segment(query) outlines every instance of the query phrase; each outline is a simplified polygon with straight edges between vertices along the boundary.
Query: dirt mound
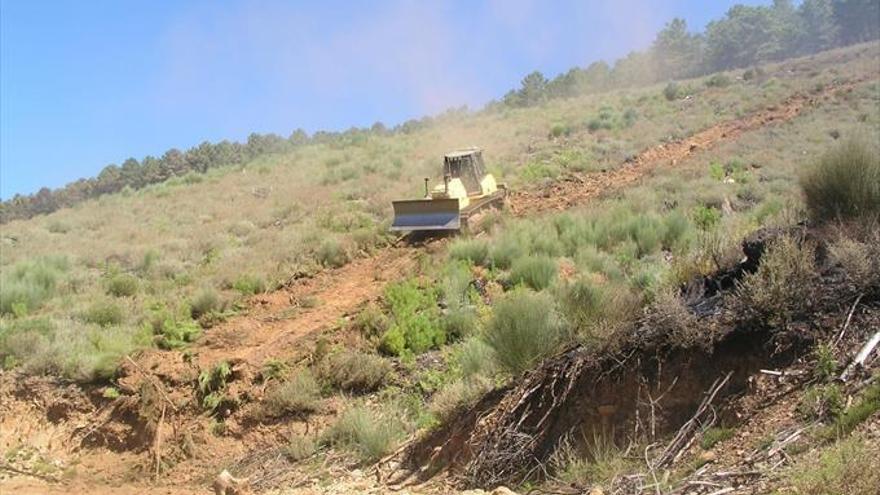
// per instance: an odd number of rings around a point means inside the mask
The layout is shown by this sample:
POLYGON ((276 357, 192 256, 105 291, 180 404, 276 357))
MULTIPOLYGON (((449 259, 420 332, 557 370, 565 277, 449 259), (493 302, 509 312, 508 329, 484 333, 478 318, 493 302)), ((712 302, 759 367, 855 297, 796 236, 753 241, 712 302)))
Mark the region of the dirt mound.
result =
MULTIPOLYGON (((816 332, 804 331, 805 325, 793 324, 786 329, 748 325, 732 316, 723 298, 718 310, 701 317, 702 338, 683 343, 663 330, 651 326, 649 318, 627 335, 600 349, 574 346, 524 375, 512 389, 490 393, 474 408, 410 448, 407 457, 412 468, 427 477, 448 467, 470 486, 517 483, 546 474, 554 451, 564 442, 589 455, 597 438, 622 446, 634 442, 654 443, 678 431, 671 443, 650 453, 654 467, 672 464, 690 447, 697 432, 715 423, 736 424, 762 404, 738 402, 733 398, 758 393, 760 369, 785 369, 810 352, 816 332)), ((837 267, 826 266, 816 287, 814 311, 804 317, 820 335, 837 326, 841 306, 851 301, 848 292, 842 288, 837 267)), ((703 280, 704 291, 696 299, 719 299, 740 276, 758 267, 763 248, 772 237, 765 232, 744 242, 745 261, 718 275, 728 280, 724 287, 703 280)), ((875 294, 860 300, 866 309, 851 321, 850 337, 864 341, 880 316, 880 301, 875 294)))

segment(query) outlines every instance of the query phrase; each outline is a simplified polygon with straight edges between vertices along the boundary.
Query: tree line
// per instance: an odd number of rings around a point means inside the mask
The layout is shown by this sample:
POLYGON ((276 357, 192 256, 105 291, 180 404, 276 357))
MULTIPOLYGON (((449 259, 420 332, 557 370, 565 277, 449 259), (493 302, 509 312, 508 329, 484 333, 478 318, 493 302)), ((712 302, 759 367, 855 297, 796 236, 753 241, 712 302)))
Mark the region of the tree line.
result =
MULTIPOLYGON (((649 50, 632 53, 610 65, 603 61, 593 63, 586 68, 576 67, 549 80, 538 71, 530 73, 522 80, 520 88, 509 91, 500 101, 489 102, 487 109, 532 106, 553 98, 565 98, 618 87, 693 77, 718 71, 745 67, 880 38, 880 3, 875 0, 805 0, 796 7, 791 0, 775 0, 771 6, 734 6, 721 19, 710 22, 703 33, 690 33, 684 19, 674 18, 658 33, 649 50)), ((70 207, 88 199, 129 189, 137 189, 190 173, 203 173, 212 168, 243 164, 260 155, 287 152, 299 146, 312 143, 326 143, 337 146, 352 144, 374 135, 413 132, 445 118, 457 118, 467 112, 467 107, 449 110, 443 115, 410 120, 389 129, 379 121, 370 128, 352 128, 343 132, 318 131, 311 136, 299 128, 286 138, 273 134, 251 134, 245 143, 223 141, 214 144, 206 142, 185 151, 171 149, 160 157, 147 156, 140 161, 130 157, 120 165, 109 164, 96 177, 78 180, 58 189, 43 188, 31 195, 18 195, 0 203, 0 223, 50 213, 60 208, 70 207)))
POLYGON ((659 32, 648 50, 631 53, 615 62, 613 67, 603 61, 596 62, 585 68, 576 67, 549 80, 539 71, 532 72, 523 79, 520 88, 509 91, 501 100, 489 105, 495 108, 533 106, 549 99, 570 97, 609 89, 699 76, 719 71, 747 67, 880 38, 880 3, 875 0, 805 0, 797 6, 790 0, 775 0, 770 6, 753 6, 735 5, 720 19, 710 22, 703 33, 690 33, 684 19, 674 18, 659 32))

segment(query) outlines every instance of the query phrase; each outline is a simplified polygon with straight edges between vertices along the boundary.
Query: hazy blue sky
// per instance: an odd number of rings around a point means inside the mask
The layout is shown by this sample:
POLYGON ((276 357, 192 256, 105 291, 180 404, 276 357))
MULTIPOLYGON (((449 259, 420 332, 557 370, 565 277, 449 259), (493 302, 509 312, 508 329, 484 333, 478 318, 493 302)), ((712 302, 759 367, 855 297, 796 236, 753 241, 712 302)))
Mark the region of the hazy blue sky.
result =
POLYGON ((600 59, 610 61, 630 51, 648 46, 657 30, 674 16, 685 18, 692 30, 702 29, 709 20, 719 17, 734 3, 768 3, 756 1, 639 0, 597 1, 365 1, 156 1, 82 0, 76 1, 0 0, 0 198, 36 191, 41 186, 58 187, 79 177, 96 175, 105 165, 162 153, 170 147, 185 149, 202 141, 243 140, 251 132, 273 132, 286 136, 295 128, 337 130, 381 121, 389 125, 465 103, 476 107, 518 85, 523 75, 537 68, 549 76, 600 59))

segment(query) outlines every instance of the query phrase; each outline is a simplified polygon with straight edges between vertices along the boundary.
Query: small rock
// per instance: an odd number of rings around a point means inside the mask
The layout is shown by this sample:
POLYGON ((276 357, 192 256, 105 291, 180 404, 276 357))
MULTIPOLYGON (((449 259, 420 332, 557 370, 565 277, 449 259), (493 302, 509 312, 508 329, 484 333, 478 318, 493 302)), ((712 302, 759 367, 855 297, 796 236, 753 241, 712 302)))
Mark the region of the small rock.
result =
POLYGON ((251 493, 249 480, 246 478, 234 478, 228 471, 224 469, 215 479, 212 485, 215 495, 245 495, 251 493))
POLYGON ((699 457, 700 461, 705 464, 706 463, 714 462, 717 458, 717 454, 713 451, 706 451, 702 453, 701 453, 699 457))
POLYGON ((491 495, 517 495, 516 492, 515 492, 504 486, 500 486, 496 488, 491 492, 491 495))
POLYGON ((460 491, 460 495, 485 495, 485 491, 481 489, 472 489, 461 492, 460 491))
POLYGON ((588 495, 604 495, 604 493, 603 489, 599 486, 595 486, 589 491, 588 495))
POLYGON ((354 478, 361 478, 365 475, 363 473, 360 469, 356 469, 352 471, 351 471, 350 475, 354 478))

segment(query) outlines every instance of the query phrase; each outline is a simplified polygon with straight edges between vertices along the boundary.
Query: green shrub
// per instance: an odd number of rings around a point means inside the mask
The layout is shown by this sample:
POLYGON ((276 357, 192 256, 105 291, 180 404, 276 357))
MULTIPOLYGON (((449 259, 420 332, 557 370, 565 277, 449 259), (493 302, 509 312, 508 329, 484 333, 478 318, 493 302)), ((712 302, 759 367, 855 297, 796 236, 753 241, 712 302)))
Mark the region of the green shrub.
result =
POLYGON ((280 379, 288 372, 288 366, 286 362, 274 358, 270 358, 263 362, 260 373, 263 381, 274 380, 280 379))
POLYGON ((721 212, 716 208, 710 206, 700 205, 693 209, 693 220, 697 227, 705 231, 712 230, 720 223, 721 217, 721 212))
POLYGON ((662 223, 654 217, 643 215, 635 218, 630 222, 628 226, 630 237, 636 244, 638 250, 637 257, 640 258, 655 252, 661 247, 665 234, 662 223))
POLYGON ((835 376, 837 369, 837 362, 834 356, 832 347, 823 343, 816 347, 813 354, 816 360, 816 366, 814 376, 821 381, 827 381, 835 376))
POLYGON ((123 309, 119 305, 112 301, 105 300, 101 300, 95 302, 88 308, 83 316, 85 321, 104 327, 115 325, 119 325, 124 319, 123 309))
POLYGON ((396 319, 383 338, 381 349, 393 355, 401 355, 404 349, 418 354, 446 343, 446 335, 442 327, 437 320, 425 314, 417 314, 410 317, 396 319), (400 348, 400 336, 402 336, 403 348, 400 348))
POLYGON ((724 74, 719 73, 711 76, 705 82, 706 87, 712 87, 723 88, 728 86, 731 84, 731 80, 728 76, 724 74))
POLYGON ((613 115, 609 110, 601 111, 598 116, 587 121, 587 128, 592 132, 602 129, 609 130, 613 129, 615 126, 613 115))
POLYGON ((156 343, 160 348, 167 349, 179 349, 196 340, 201 335, 202 330, 201 326, 191 319, 189 314, 181 315, 177 315, 163 307, 153 308, 148 319, 148 327, 156 337, 156 343))
POLYGON ((528 182, 539 181, 543 179, 554 179, 560 175, 560 169, 556 165, 546 160, 541 161, 529 161, 523 166, 519 168, 519 174, 524 181, 528 182))
POLYGON ((668 340, 683 348, 711 343, 711 333, 698 319, 687 306, 681 295, 678 285, 659 290, 655 295, 645 316, 645 322, 652 329, 668 336, 668 340))
POLYGON ((623 126, 627 128, 632 127, 638 119, 638 113, 635 109, 631 108, 627 108, 622 116, 623 120, 623 126))
POLYGON ((556 351, 566 341, 568 336, 561 322, 555 313, 553 300, 549 295, 522 290, 515 290, 504 297, 495 305, 492 318, 488 326, 485 337, 487 343, 495 352, 496 358, 501 365, 512 373, 517 374, 529 369, 539 361, 556 351))
POLYGON ((454 381, 442 387, 431 399, 430 410, 441 422, 446 421, 459 411, 465 410, 476 404, 479 399, 492 388, 492 381, 476 374, 475 376, 454 381))
POLYGON ((149 339, 141 329, 117 326, 105 328, 75 320, 50 320, 42 318, 32 318, 0 322, 0 364, 5 368, 19 367, 27 373, 38 374, 46 373, 61 376, 80 382, 90 382, 109 379, 116 371, 121 358, 132 351, 149 345, 149 339))
POLYGON ((735 431, 733 428, 717 427, 710 427, 702 435, 700 445, 704 450, 708 450, 714 447, 718 443, 733 437, 735 431))
POLYGON ((386 246, 389 240, 388 235, 384 230, 380 230, 381 226, 377 225, 369 227, 363 227, 353 231, 351 234, 351 239, 357 249, 371 253, 374 248, 386 246))
POLYGON ((198 393, 201 400, 202 407, 206 410, 212 413, 217 412, 222 405, 229 403, 232 400, 226 396, 227 381, 232 377, 232 369, 230 365, 227 361, 221 361, 212 367, 201 372, 198 377, 198 393))
POLYGON ((517 259, 512 265, 510 277, 511 282, 515 284, 523 284, 536 290, 540 291, 550 286, 557 276, 557 266, 555 260, 547 256, 539 255, 527 256, 517 259))
POLYGON ((561 123, 557 123, 552 125, 549 133, 549 137, 553 138, 557 138, 565 136, 569 136, 572 132, 572 129, 569 125, 561 123))
POLYGON ((853 284, 857 292, 869 292, 880 289, 880 232, 876 232, 863 242, 843 236, 835 240, 829 247, 830 260, 840 265, 849 281, 853 284))
POLYGON ((107 293, 116 297, 132 297, 138 292, 139 284, 139 280, 135 275, 124 273, 111 275, 107 282, 107 293))
POLYGON ((388 329, 389 323, 389 319, 376 304, 370 303, 359 313, 355 319, 354 326, 365 337, 369 339, 379 338, 388 329))
POLYGON ((322 266, 334 268, 338 268, 343 266, 349 262, 350 258, 348 253, 342 244, 336 238, 328 238, 323 241, 316 252, 316 259, 322 266))
POLYGON ((838 415, 834 422, 825 429, 820 436, 831 440, 844 437, 854 431, 856 427, 872 416, 880 410, 880 382, 875 382, 866 388, 859 395, 856 402, 838 415))
POLYGON ((61 221, 56 218, 48 223, 46 228, 48 232, 60 234, 64 234, 70 231, 70 227, 68 224, 61 221))
POLYGON ((751 68, 746 70, 743 74, 743 80, 748 81, 761 77, 765 76, 765 72, 761 67, 751 68))
POLYGON ((366 393, 377 390, 392 372, 391 362, 380 356, 355 350, 344 350, 326 357, 318 368, 319 377, 338 389, 350 392, 366 393))
POLYGON ((710 177, 715 180, 720 181, 724 180, 726 173, 724 167, 719 163, 714 161, 709 164, 708 168, 710 177))
POLYGON ((467 261, 475 265, 485 265, 488 258, 489 252, 488 244, 485 241, 477 239, 460 239, 453 242, 449 249, 449 255, 451 259, 467 261))
POLYGON ((445 333, 450 341, 455 341, 475 333, 478 323, 477 315, 470 308, 459 308, 457 309, 451 309, 442 317, 441 322, 445 333))
POLYGON ((816 385, 809 387, 804 394, 798 407, 798 411, 805 419, 812 420, 825 420, 837 418, 843 410, 844 404, 844 396, 838 384, 826 384, 824 385, 816 385))
POLYGON ((68 263, 66 259, 61 257, 48 257, 20 263, 8 268, 4 268, 0 277, 0 314, 25 314, 35 311, 54 295, 57 286, 60 279, 68 269, 68 263))
POLYGON ((580 339, 586 343, 594 343, 605 340, 615 330, 623 327, 637 315, 641 302, 637 295, 622 282, 608 282, 599 284, 587 277, 581 277, 559 289, 559 299, 564 316, 577 332, 580 339))
POLYGON ((575 449, 569 441, 563 441, 551 457, 550 464, 554 472, 554 476, 564 482, 579 487, 600 486, 608 486, 623 474, 631 471, 636 468, 635 463, 627 458, 626 453, 620 449, 609 439, 598 436, 591 440, 584 442, 586 452, 582 453, 575 449))
POLYGON ((232 287, 233 289, 246 296, 258 294, 266 291, 266 285, 264 280, 259 276, 248 274, 242 274, 233 282, 232 287))
POLYGON ((492 243, 489 255, 489 259, 493 267, 500 269, 509 269, 512 265, 513 261, 525 255, 526 252, 519 240, 512 237, 504 236, 492 243))
POLYGON ((823 450, 819 456, 810 456, 799 462, 787 473, 787 480, 799 495, 810 495, 845 494, 850 495, 875 495, 880 484, 880 472, 877 468, 876 461, 880 455, 880 450, 861 436, 854 437, 841 441, 823 450))
POLYGON ((453 261, 446 264, 443 271, 442 286, 442 290, 443 298, 450 311, 457 311, 470 305, 473 299, 477 299, 480 297, 474 294, 473 283, 473 275, 468 261, 453 261))
POLYGON ((293 436, 286 445, 282 447, 282 452, 287 459, 292 462, 299 462, 312 456, 316 451, 316 446, 314 441, 311 437, 305 436, 293 436))
POLYGON ((492 348, 482 339, 477 337, 472 337, 463 341, 455 347, 452 353, 452 362, 461 375, 466 378, 480 375, 490 377, 495 371, 495 361, 492 348))
POLYGON ((853 138, 842 143, 824 154, 800 180, 808 209, 815 220, 823 221, 859 218, 876 221, 880 215, 880 153, 876 144, 870 144, 853 138))
POLYGON ((145 252, 141 261, 137 269, 139 273, 143 276, 150 274, 153 270, 157 266, 161 259, 160 253, 154 250, 150 249, 145 252))
POLYGON ((379 345, 379 350, 389 355, 395 356, 399 356, 404 354, 407 348, 406 338, 404 329, 399 326, 395 325, 385 331, 385 332, 382 336, 379 345))
POLYGON ((384 300, 390 311, 392 318, 391 324, 382 337, 379 348, 384 352, 394 355, 401 355, 406 349, 415 353, 419 353, 446 343, 446 334, 439 320, 436 291, 431 288, 420 288, 415 280, 410 280, 390 285, 385 289, 384 300))
POLYGON ((561 299, 563 309, 568 319, 578 327, 583 327, 593 324, 602 317, 604 308, 604 300, 602 288, 587 278, 582 277, 566 285, 561 289, 562 295, 561 299))
POLYGON ((398 418, 391 418, 383 415, 375 414, 362 406, 353 406, 345 410, 340 416, 335 423, 325 430, 322 436, 322 441, 334 446, 351 452, 357 456, 359 460, 365 463, 376 461, 392 451, 404 433, 401 422, 398 418))
POLYGON ((273 386, 267 393, 263 403, 263 410, 266 415, 274 417, 279 417, 290 414, 303 414, 312 412, 316 410, 320 399, 320 386, 310 371, 304 369, 296 372, 286 380, 273 386))
POLYGON ((787 236, 772 242, 762 256, 760 264, 756 272, 747 274, 739 281, 730 301, 735 313, 745 319, 757 320, 766 324, 786 326, 791 320, 804 312, 809 307, 817 274, 815 263, 815 247, 810 243, 787 236))
POLYGON ((669 82, 664 88, 663 93, 664 97, 669 101, 673 101, 678 99, 680 95, 680 89, 678 84, 674 82, 669 82))
POLYGON ((220 297, 216 290, 206 287, 201 289, 194 295, 190 301, 190 310, 192 318, 197 319, 203 316, 217 311, 220 307, 220 297))
POLYGON ((620 281, 624 279, 625 275, 621 268, 610 254, 599 250, 595 247, 590 245, 577 250, 575 258, 576 265, 581 269, 590 272, 600 274, 611 281, 620 281))
POLYGON ((688 237, 691 227, 686 216, 677 211, 673 211, 664 217, 663 221, 664 225, 663 246, 667 250, 675 252, 675 251, 682 250, 687 247, 688 237))
POLYGON ((633 273, 630 281, 633 287, 637 288, 648 299, 653 298, 657 290, 661 288, 667 271, 667 267, 664 263, 652 258, 644 258, 632 266, 633 273))

